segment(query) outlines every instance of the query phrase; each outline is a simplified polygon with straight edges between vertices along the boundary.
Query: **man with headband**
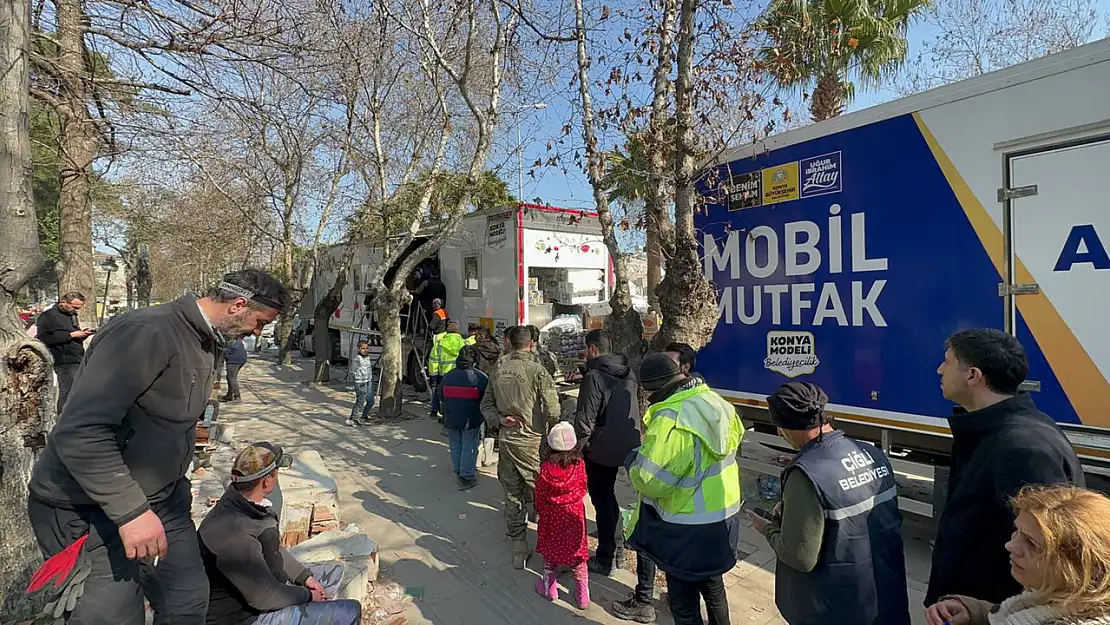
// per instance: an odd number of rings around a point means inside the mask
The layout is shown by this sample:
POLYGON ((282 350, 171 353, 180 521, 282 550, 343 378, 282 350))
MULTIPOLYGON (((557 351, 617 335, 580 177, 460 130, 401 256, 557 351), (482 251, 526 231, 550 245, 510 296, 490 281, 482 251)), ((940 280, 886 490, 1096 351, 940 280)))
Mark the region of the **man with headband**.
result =
POLYGON ((809 382, 791 382, 781 386, 767 398, 770 419, 781 435, 798 452, 782 473, 782 501, 771 515, 750 513, 754 528, 765 536, 777 556, 775 597, 778 608, 788 625, 820 625, 836 623, 867 625, 910 625, 901 524, 894 474, 890 462, 877 447, 849 439, 831 425, 832 418, 824 409, 829 398, 822 389, 809 382))
POLYGON ((322 563, 306 567, 295 559, 282 545, 278 512, 267 497, 278 487, 280 469, 290 466, 292 461, 277 444, 258 442, 244 448, 234 460, 229 487, 201 524, 199 531, 200 549, 211 589, 207 625, 278 625, 284 623, 299 623, 303 625, 355 625, 360 622, 361 604, 353 600, 329 600, 339 590, 344 568, 342 562, 322 563))
POLYGON ((209 590, 190 513, 192 497, 185 474, 193 457, 196 423, 202 418, 215 376, 215 366, 221 351, 234 340, 258 333, 290 304, 289 292, 279 281, 261 269, 246 269, 225 275, 204 297, 186 295, 164 305, 132 311, 106 325, 95 336, 78 371, 67 402, 31 475, 28 513, 42 553, 49 559, 81 539, 81 560, 89 569, 65 583, 81 583, 83 588, 68 591, 67 596, 80 595, 66 615, 70 623, 141 625, 144 621, 144 594, 155 612, 155 623, 200 624, 206 617, 209 590))

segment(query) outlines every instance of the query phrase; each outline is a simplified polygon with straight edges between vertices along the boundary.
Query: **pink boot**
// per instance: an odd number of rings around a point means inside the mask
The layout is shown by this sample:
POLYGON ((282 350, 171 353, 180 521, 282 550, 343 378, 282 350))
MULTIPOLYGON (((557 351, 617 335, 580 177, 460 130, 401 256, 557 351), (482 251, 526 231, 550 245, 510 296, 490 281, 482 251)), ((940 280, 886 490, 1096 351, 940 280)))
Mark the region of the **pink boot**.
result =
POLYGON ((589 586, 589 572, 586 562, 575 567, 573 574, 575 581, 575 598, 576 604, 579 609, 584 610, 589 607, 590 603, 589 586))
POLYGON ((556 600, 558 596, 557 579, 557 572, 545 567, 536 583, 535 589, 538 594, 550 601, 556 600))

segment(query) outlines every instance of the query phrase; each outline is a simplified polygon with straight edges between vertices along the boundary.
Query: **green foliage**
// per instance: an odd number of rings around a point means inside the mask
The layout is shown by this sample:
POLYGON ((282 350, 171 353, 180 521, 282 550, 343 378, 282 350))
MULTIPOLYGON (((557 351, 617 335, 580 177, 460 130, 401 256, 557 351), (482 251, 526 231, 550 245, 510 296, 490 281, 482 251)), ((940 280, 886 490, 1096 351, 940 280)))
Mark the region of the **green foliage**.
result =
POLYGON ((863 87, 876 87, 896 74, 905 60, 908 48, 906 36, 910 22, 924 13, 932 0, 772 0, 757 22, 757 28, 767 34, 768 42, 759 53, 764 67, 780 86, 786 89, 814 89, 811 110, 817 120, 838 115, 854 93, 853 76, 863 87))
POLYGON ((643 202, 647 193, 649 181, 649 157, 640 132, 633 132, 628 137, 623 150, 619 147, 605 153, 605 170, 602 180, 602 185, 607 190, 609 202, 618 202, 627 206, 639 204, 643 202))
MULTIPOLYGON (((358 228, 357 239, 376 238, 394 235, 408 227, 416 218, 424 192, 431 185, 433 190, 429 206, 429 218, 425 225, 446 219, 456 207, 467 186, 467 174, 455 172, 440 172, 434 175, 426 170, 413 180, 401 186, 393 198, 384 206, 367 204, 349 224, 349 228, 358 228)), ((508 185, 493 171, 485 171, 479 175, 472 192, 468 212, 500 207, 517 203, 517 199, 510 193, 508 185)))

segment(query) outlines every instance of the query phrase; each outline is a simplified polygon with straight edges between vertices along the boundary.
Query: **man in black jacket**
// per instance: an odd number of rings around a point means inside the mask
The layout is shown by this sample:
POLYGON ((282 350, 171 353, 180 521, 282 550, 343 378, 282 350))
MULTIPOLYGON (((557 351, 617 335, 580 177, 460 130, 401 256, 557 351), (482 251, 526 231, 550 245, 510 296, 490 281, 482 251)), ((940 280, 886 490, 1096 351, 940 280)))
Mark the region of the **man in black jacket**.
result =
POLYGON ((61 412, 71 389, 75 376, 85 354, 83 343, 94 331, 81 329, 78 323, 77 314, 84 306, 86 297, 78 292, 68 292, 60 297, 55 306, 41 313, 36 321, 38 339, 46 345, 54 360, 54 370, 58 381, 59 391, 57 402, 57 412, 61 412))
POLYGON ((959 594, 997 603, 1021 592, 1021 587, 1010 574, 1009 556, 1005 546, 1013 531, 1013 513, 1008 503, 1025 484, 1073 483, 1082 487, 1084 480, 1080 462, 1065 435, 1049 416, 1037 410, 1030 396, 1017 390, 1029 371, 1023 347, 1014 337, 994 329, 977 329, 957 333, 948 339, 944 362, 938 367, 943 395, 960 406, 949 420, 953 440, 947 498, 938 526, 925 605, 931 605, 944 595, 959 594))
POLYGON ((289 293, 276 279, 260 269, 249 269, 229 274, 205 297, 184 296, 167 304, 133 311, 106 325, 93 340, 75 380, 71 395, 31 474, 28 513, 43 556, 51 558, 87 533, 83 557, 92 571, 83 582, 85 592, 68 617, 71 623, 141 625, 144 621, 144 592, 155 613, 155 623, 200 624, 207 610, 208 590, 190 512, 192 495, 185 474, 193 457, 196 423, 202 417, 213 383, 218 351, 232 341, 259 332, 290 304, 289 293))
POLYGON ((344 568, 341 562, 316 564, 309 568, 300 563, 282 546, 278 513, 267 498, 277 487, 280 468, 291 466, 291 459, 284 455, 281 447, 267 442, 259 442, 246 447, 236 456, 231 473, 231 484, 201 524, 198 531, 201 553, 211 589, 206 625, 264 625, 297 622, 303 625, 354 625, 360 622, 361 606, 356 600, 327 601, 338 591, 344 568))
POLYGON ((587 369, 580 385, 574 424, 578 440, 585 441, 584 452, 588 491, 596 512, 598 532, 598 545, 596 553, 587 563, 592 572, 609 575, 616 559, 623 559, 623 549, 618 550, 616 536, 621 511, 615 493, 615 481, 619 470, 632 450, 640 445, 641 438, 636 376, 624 355, 610 353, 612 341, 604 330, 596 329, 586 334, 587 369))

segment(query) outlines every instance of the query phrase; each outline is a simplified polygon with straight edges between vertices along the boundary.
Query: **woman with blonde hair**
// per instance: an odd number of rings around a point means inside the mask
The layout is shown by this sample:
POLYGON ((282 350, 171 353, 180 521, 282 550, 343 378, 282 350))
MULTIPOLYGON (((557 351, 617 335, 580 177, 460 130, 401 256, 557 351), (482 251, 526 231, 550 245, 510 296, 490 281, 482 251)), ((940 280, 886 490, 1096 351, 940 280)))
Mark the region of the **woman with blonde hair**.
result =
POLYGON ((928 625, 1110 625, 1110 498, 1091 490, 1068 486, 1027 486, 1011 502, 1016 515, 1015 529, 1006 547, 1010 554, 1011 574, 1026 590, 1020 594, 997 605, 965 596, 945 596, 925 611, 928 625))

